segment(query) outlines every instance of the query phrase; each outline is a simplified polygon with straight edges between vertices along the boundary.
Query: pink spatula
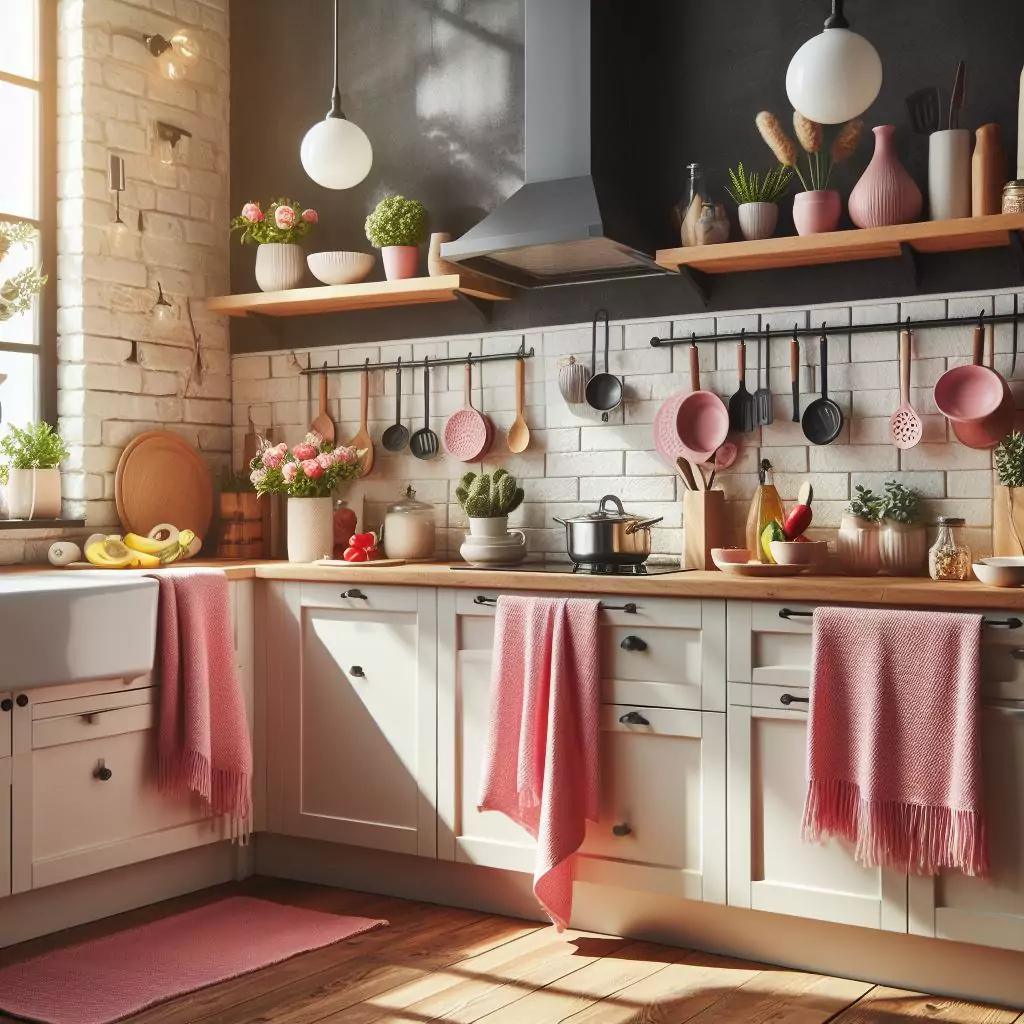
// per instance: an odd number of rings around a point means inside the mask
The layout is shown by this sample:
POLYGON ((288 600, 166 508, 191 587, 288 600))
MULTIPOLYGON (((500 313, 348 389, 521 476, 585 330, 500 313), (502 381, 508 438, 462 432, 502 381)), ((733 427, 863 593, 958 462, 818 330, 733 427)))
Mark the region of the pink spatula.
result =
POLYGON ((900 335, 900 385, 901 403, 890 419, 890 431, 893 443, 899 449, 910 449, 920 442, 923 431, 922 421, 910 403, 910 386, 911 334, 909 330, 903 330, 900 335))

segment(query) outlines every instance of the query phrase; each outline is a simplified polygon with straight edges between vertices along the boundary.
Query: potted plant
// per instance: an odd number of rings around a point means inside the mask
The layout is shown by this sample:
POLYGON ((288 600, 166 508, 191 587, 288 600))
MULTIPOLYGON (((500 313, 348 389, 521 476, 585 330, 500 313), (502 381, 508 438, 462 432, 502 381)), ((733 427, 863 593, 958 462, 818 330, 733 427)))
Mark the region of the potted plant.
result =
POLYGON ((855 489, 855 495, 842 516, 837 538, 837 551, 840 562, 849 573, 856 575, 874 575, 879 571, 881 560, 879 541, 879 523, 883 515, 884 507, 883 499, 874 494, 871 490, 858 484, 855 489))
POLYGON ((462 477, 456 489, 456 496, 469 521, 470 531, 459 552, 465 561, 476 566, 490 566, 515 565, 522 562, 526 554, 526 537, 520 530, 508 530, 508 517, 524 500, 524 491, 516 479, 502 468, 491 474, 478 475, 470 471, 462 477))
POLYGON ((3 477, 7 492, 8 512, 11 519, 46 519, 59 518, 61 511, 61 482, 59 464, 68 457, 68 450, 63 440, 48 423, 40 422, 22 429, 12 425, 0 443, 0 451, 6 459, 3 477))
POLYGON ((997 556, 1024 556, 1024 475, 1024 434, 1014 430, 994 450, 997 482, 993 496, 993 554, 997 556))
POLYGON ((365 228, 366 236, 373 246, 381 250, 386 278, 390 280, 408 279, 416 276, 419 254, 418 247, 426 237, 428 220, 425 208, 419 200, 411 200, 399 195, 391 195, 381 200, 366 219, 365 228))
POLYGON ((255 275, 258 286, 265 292, 297 288, 303 280, 306 264, 300 242, 318 221, 317 212, 289 199, 280 198, 272 201, 265 214, 258 202, 249 202, 244 205, 240 214, 231 220, 231 232, 239 232, 241 244, 257 244, 255 275))
POLYGON ((879 544, 882 569, 891 576, 922 575, 927 562, 927 543, 925 527, 921 522, 921 495, 915 488, 907 487, 895 481, 887 481, 882 499, 883 517, 879 531, 879 544))
POLYGON ((763 111, 757 115, 756 123, 762 137, 780 163, 794 171, 804 189, 794 198, 793 217, 798 234, 803 235, 833 231, 838 227, 842 209, 841 199, 838 192, 828 188, 834 166, 849 159, 858 146, 864 127, 863 120, 852 120, 842 125, 830 145, 826 144, 825 127, 794 112, 795 133, 806 156, 806 170, 800 168, 797 146, 789 137, 774 114, 763 111))
POLYGON ((788 191, 793 175, 792 168, 779 164, 762 176, 756 172, 748 173, 741 161, 735 170, 730 168, 728 172, 731 184, 725 189, 738 207, 738 215, 741 232, 745 240, 757 240, 771 237, 777 225, 778 217, 778 202, 788 191))
POLYGON ((358 478, 360 474, 359 460, 366 451, 350 447, 336 447, 311 431, 302 442, 290 449, 286 443, 272 445, 261 437, 257 455, 250 464, 250 480, 259 495, 280 493, 288 497, 287 549, 289 562, 309 562, 332 556, 334 544, 333 531, 333 494, 340 483, 358 478))

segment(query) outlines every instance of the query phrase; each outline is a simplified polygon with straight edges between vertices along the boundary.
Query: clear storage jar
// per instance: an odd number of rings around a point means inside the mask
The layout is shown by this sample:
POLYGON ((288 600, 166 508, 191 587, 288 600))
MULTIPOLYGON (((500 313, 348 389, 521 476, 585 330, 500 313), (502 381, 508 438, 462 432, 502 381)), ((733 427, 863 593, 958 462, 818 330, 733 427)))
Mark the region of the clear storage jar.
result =
POLYGON ((383 525, 383 542, 385 556, 390 559, 423 560, 432 558, 435 552, 436 518, 434 505, 416 500, 414 491, 411 486, 406 489, 405 497, 387 507, 383 525))
POLYGON ((938 517, 937 523, 938 531, 936 539, 929 551, 929 574, 934 581, 959 581, 969 579, 971 572, 972 556, 963 536, 966 521, 960 517, 938 517))

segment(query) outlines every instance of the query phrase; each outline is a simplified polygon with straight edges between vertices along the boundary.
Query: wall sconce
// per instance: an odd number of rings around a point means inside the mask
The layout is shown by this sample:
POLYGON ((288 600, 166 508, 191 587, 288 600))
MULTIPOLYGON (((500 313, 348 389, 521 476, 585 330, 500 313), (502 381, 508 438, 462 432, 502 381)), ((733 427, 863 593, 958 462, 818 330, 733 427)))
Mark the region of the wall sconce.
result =
POLYGON ((177 149, 182 140, 192 138, 192 133, 186 129, 158 120, 155 124, 158 148, 158 155, 161 163, 169 166, 184 158, 184 144, 180 153, 177 149))
POLYGON ((174 308, 163 293, 161 284, 158 280, 158 296, 151 314, 154 324, 159 328, 165 328, 173 324, 175 317, 174 308))
POLYGON ((129 237, 129 229, 121 218, 120 203, 120 197, 125 188, 124 160, 111 152, 108 162, 108 190, 113 193, 115 197, 114 218, 106 227, 108 242, 112 251, 121 249, 127 242, 129 237))
POLYGON ((173 81, 182 79, 187 75, 188 71, 198 60, 199 50, 194 38, 184 29, 178 29, 169 39, 160 34, 148 34, 143 36, 143 40, 150 53, 157 59, 161 73, 167 79, 173 81))

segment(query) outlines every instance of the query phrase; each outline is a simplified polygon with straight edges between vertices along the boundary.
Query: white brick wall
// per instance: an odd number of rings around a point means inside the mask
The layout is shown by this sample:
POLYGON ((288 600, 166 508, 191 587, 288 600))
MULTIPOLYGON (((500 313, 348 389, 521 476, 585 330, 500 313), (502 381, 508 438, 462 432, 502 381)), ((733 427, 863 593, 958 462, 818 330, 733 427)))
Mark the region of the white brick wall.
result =
MULTIPOLYGON (((973 294, 841 307, 759 311, 692 318, 672 324, 656 320, 611 325, 612 370, 624 376, 626 400, 605 425, 596 414, 566 407, 557 389, 558 360, 571 353, 590 365, 590 326, 570 325, 524 336, 537 355, 526 363, 527 410, 532 446, 519 457, 507 453, 503 434, 514 418, 513 364, 495 363, 474 369, 474 402, 492 417, 498 429, 493 449, 483 463, 467 466, 445 455, 424 463, 407 453, 391 456, 378 446, 374 473, 362 485, 370 525, 378 524, 385 504, 411 482, 422 499, 435 502, 448 555, 457 553, 465 519, 454 498, 455 481, 467 469, 490 471, 502 465, 522 478, 528 499, 513 521, 526 531, 534 554, 564 553, 564 534, 550 518, 591 510, 603 494, 617 493, 631 511, 666 519, 655 531, 655 549, 661 555, 677 555, 682 546, 680 481, 653 450, 650 425, 662 399, 688 384, 687 348, 655 350, 647 344, 654 334, 681 337, 771 325, 781 333, 772 341, 770 358, 775 420, 771 426, 740 438, 741 456, 733 469, 719 474, 735 539, 740 541, 760 457, 771 459, 782 498, 792 502, 802 481, 814 482, 816 535, 830 538, 856 484, 880 490, 886 479, 897 479, 922 491, 930 513, 965 515, 974 552, 985 555, 991 548, 991 455, 959 446, 931 402, 931 386, 947 366, 962 360, 970 345, 969 331, 922 331, 916 335, 912 399, 926 423, 925 443, 901 453, 889 443, 888 418, 899 403, 896 334, 844 335, 841 326, 919 316, 963 315, 1008 307, 1008 295, 973 294), (840 438, 828 447, 808 446, 799 424, 791 423, 788 327, 830 323, 829 387, 848 419, 840 438)), ((238 464, 248 411, 260 428, 273 428, 279 439, 296 442, 317 410, 306 405, 307 388, 287 353, 233 357, 233 451, 238 464)), ((491 335, 312 350, 312 365, 430 357, 514 350, 522 337, 491 335)), ((736 388, 736 347, 700 343, 701 382, 727 399, 736 388)), ((463 405, 461 367, 432 374, 431 425, 440 432, 448 415, 463 405)), ((331 412, 345 440, 358 428, 358 374, 330 378, 331 412)), ((370 429, 376 441, 394 418, 394 374, 371 376, 370 429)), ((403 420, 415 428, 422 424, 422 375, 403 373, 403 420)), ((820 356, 817 339, 801 341, 801 408, 806 406, 820 356)), ((997 366, 1009 373, 1010 331, 997 331, 997 366)), ((754 390, 757 346, 747 346, 747 384, 754 390)), ((304 366, 309 352, 297 354, 304 366)))

